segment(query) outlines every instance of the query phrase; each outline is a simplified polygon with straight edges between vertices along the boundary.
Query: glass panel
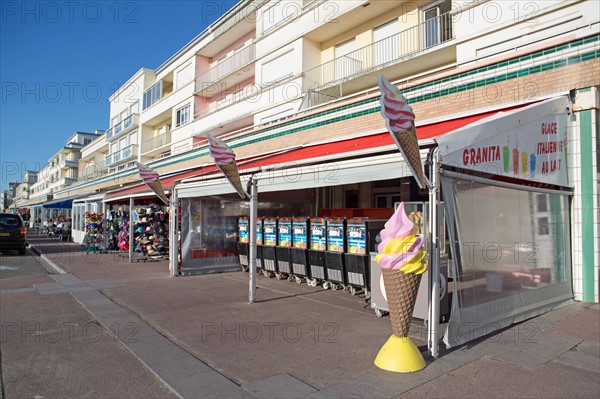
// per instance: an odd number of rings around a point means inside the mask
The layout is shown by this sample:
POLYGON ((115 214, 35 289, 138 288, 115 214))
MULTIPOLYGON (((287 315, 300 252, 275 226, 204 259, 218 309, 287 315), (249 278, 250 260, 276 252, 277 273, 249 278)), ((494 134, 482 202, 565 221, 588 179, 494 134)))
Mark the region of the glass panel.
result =
POLYGON ((537 209, 538 194, 529 191, 493 186, 487 184, 458 179, 442 178, 445 201, 453 256, 456 261, 454 268, 453 306, 449 328, 445 338, 446 345, 451 346, 463 343, 539 313, 545 308, 573 297, 569 269, 570 249, 568 230, 569 217, 567 196, 555 194, 543 194, 549 198, 551 208, 542 212, 537 209))

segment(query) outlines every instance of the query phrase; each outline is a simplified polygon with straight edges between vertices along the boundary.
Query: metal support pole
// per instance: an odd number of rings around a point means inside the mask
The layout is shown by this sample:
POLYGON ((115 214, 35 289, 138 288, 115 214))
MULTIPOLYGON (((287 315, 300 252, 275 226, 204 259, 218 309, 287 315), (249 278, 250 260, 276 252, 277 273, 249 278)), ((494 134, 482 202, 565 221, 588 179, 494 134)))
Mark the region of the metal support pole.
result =
POLYGON ((109 225, 108 227, 110 212, 109 204, 107 203, 100 203, 103 209, 103 215, 104 213, 102 226, 103 248, 103 252, 106 253, 108 252, 108 241, 109 225))
POLYGON ((440 285, 439 274, 440 276, 439 257, 438 216, 439 196, 438 161, 438 150, 437 148, 430 152, 430 158, 428 161, 430 169, 429 204, 429 231, 430 271, 430 287, 428 325, 428 350, 431 356, 437 358, 439 354, 438 332, 439 326, 440 300, 439 299, 440 285))
POLYGON ((256 300, 256 278, 257 244, 256 240, 257 228, 257 189, 258 191, 257 181, 252 175, 251 179, 250 202, 250 221, 249 226, 250 230, 249 249, 249 265, 250 269, 249 276, 249 303, 253 304, 256 300))
POLYGON ((133 226, 134 222, 133 217, 134 201, 133 197, 130 197, 129 212, 129 263, 132 263, 133 259, 134 240, 133 233, 134 231, 133 226))
POLYGON ((171 191, 171 197, 169 209, 169 232, 170 236, 169 243, 169 271, 170 277, 175 277, 177 271, 179 255, 178 250, 179 239, 178 232, 178 202, 177 191, 174 186, 171 191))

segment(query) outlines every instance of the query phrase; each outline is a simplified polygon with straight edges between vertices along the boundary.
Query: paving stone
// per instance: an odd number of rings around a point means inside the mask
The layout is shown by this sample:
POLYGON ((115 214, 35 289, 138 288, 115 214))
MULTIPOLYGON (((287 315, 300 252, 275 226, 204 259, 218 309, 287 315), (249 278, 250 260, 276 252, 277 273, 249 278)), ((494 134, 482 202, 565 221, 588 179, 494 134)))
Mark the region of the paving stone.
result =
POLYGON ((37 292, 41 295, 48 295, 60 293, 64 293, 68 292, 63 288, 59 288, 61 289, 43 290, 37 292))
POLYGON ((61 288, 62 289, 63 287, 58 283, 41 283, 39 284, 34 284, 34 288, 38 290, 49 290, 61 288))
POLYGON ((545 331, 541 331, 524 335, 511 336, 511 334, 502 335, 497 339, 493 341, 489 339, 480 344, 480 348, 484 350, 488 356, 500 360, 531 369, 537 368, 570 350, 581 342, 581 339, 564 336, 545 331))
POLYGON ((522 323, 535 323, 541 330, 545 329, 554 324, 571 316, 572 316, 580 311, 584 308, 583 304, 579 302, 574 302, 574 303, 563 306, 538 316, 532 319, 528 320, 522 323))
POLYGON ((71 289, 72 288, 86 287, 90 287, 91 286, 81 280, 79 281, 72 281, 62 282, 60 283, 63 287, 71 289))
MULTIPOLYGON (((428 358, 426 361, 427 365, 424 369, 417 372, 409 373, 395 373, 379 369, 363 374, 353 380, 366 383, 384 392, 390 396, 394 397, 410 390, 449 372, 457 368, 455 364, 449 362, 442 358, 433 360, 428 358)), ((323 390, 328 392, 329 387, 323 390)), ((343 385, 345 382, 339 384, 343 385)))
POLYGON ((188 377, 175 378, 171 380, 165 380, 175 391, 185 398, 254 398, 253 395, 222 375, 214 371, 207 371, 188 377))
POLYGON ((278 374, 264 379, 245 384, 241 387, 249 392, 259 398, 303 398, 312 393, 318 391, 313 387, 288 374, 278 374))
POLYGON ((83 304, 87 303, 89 301, 97 301, 101 302, 104 301, 108 301, 113 302, 97 290, 89 290, 89 291, 85 291, 74 293, 73 294, 73 295, 77 300, 83 304))
POLYGON ((582 352, 588 355, 593 356, 600 358, 600 343, 596 342, 584 341, 577 345, 574 349, 575 351, 582 352))
POLYGON ((96 289, 87 285, 83 285, 85 286, 79 286, 75 287, 65 286, 65 289, 70 292, 78 292, 94 290, 96 289))
POLYGON ((336 398, 361 398, 384 399, 392 398, 394 395, 364 381, 349 380, 338 384, 327 387, 322 391, 336 398))
POLYGON ((310 399, 329 399, 334 397, 323 391, 316 391, 306 396, 305 397, 305 398, 310 399))
POLYGON ((52 276, 55 280, 56 281, 63 284, 65 283, 72 282, 83 282, 78 277, 70 273, 65 273, 67 274, 60 274, 52 275, 52 276))
POLYGON ((589 354, 584 352, 575 350, 571 350, 561 355, 556 359, 554 361, 561 364, 577 368, 595 372, 600 374, 600 358, 593 354, 589 354))
POLYGON ((209 366, 191 355, 189 355, 182 358, 174 359, 170 359, 160 363, 151 370, 165 380, 180 379, 196 375, 200 373, 212 370, 209 366))
POLYGON ((36 292, 36 289, 31 287, 26 287, 28 288, 18 288, 14 289, 0 290, 0 295, 7 295, 12 294, 27 293, 36 292))

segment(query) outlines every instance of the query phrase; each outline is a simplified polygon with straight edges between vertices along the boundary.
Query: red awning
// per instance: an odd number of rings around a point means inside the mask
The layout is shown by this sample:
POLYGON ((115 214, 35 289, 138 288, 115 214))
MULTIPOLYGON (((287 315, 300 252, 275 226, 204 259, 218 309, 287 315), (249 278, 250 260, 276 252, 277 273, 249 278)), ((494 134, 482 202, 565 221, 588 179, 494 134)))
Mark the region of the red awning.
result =
MULTIPOLYGON (((358 137, 286 150, 261 155, 238 159, 238 166, 241 171, 259 166, 267 166, 309 159, 337 155, 392 145, 395 144, 388 131, 367 136, 358 137)), ((417 127, 417 136, 419 140, 430 139, 450 132, 500 112, 522 107, 528 104, 520 104, 513 107, 481 113, 451 120, 443 121, 417 127)), ((114 202, 128 200, 131 196, 150 199, 156 197, 144 183, 136 185, 107 193, 103 202, 114 202)), ((170 189, 175 181, 215 173, 219 171, 214 164, 167 176, 161 178, 161 183, 166 190, 170 189)))

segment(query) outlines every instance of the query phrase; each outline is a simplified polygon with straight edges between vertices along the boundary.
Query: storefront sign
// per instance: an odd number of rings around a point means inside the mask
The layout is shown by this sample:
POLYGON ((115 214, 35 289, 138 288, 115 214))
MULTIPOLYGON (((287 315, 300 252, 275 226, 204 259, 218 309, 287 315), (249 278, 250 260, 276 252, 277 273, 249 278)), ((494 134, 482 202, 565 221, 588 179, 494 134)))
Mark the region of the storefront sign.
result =
POLYGON ((563 101, 551 100, 511 112, 504 113, 491 117, 439 138, 443 164, 481 172, 538 182, 566 186, 568 186, 566 156, 567 130, 567 107, 563 101), (454 140, 465 145, 461 146, 449 141, 454 140))

